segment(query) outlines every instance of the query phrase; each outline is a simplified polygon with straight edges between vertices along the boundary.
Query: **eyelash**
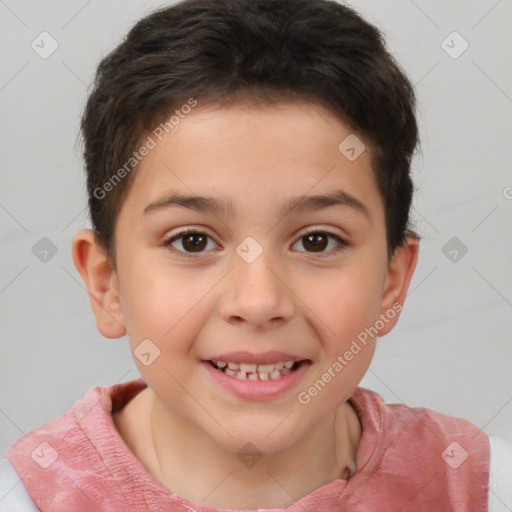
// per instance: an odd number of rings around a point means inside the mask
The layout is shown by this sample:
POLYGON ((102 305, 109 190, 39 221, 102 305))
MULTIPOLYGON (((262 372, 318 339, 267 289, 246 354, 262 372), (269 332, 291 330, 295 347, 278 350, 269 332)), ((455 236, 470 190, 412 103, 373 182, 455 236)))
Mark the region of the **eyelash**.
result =
MULTIPOLYGON (((312 255, 314 259, 320 259, 334 255, 348 247, 349 244, 337 234, 327 231, 317 230, 313 230, 302 235, 299 239, 306 237, 313 234, 323 234, 330 238, 334 239, 339 245, 327 252, 323 253, 309 253, 306 251, 298 251, 301 252, 305 252, 312 255)), ((172 252, 188 258, 194 258, 204 253, 201 252, 194 253, 178 250, 172 247, 172 243, 177 240, 191 234, 204 235, 210 238, 210 236, 205 233, 192 228, 182 231, 167 238, 162 242, 162 246, 167 247, 172 252)))

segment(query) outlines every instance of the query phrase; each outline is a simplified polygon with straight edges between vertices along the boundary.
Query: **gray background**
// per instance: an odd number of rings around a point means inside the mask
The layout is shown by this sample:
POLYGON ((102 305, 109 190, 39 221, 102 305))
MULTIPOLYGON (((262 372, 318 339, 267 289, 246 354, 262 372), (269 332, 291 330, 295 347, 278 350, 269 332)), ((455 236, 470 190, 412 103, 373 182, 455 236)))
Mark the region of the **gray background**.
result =
MULTIPOLYGON (((390 334, 379 340, 374 360, 361 385, 379 392, 387 401, 429 408, 468 419, 488 433, 512 433, 512 235, 512 120, 512 50, 511 39, 512 1, 357 0, 349 3, 384 31, 390 48, 417 87, 423 155, 414 161, 414 176, 417 188, 413 216, 423 238, 419 262, 400 321, 390 334), (452 236, 467 248, 466 254, 452 262, 452 236), (458 58, 452 57, 463 48, 461 40, 453 37, 442 43, 455 30, 470 44, 458 58)), ((114 0, 32 1, 0 0, 0 38, 2 59, 0 69, 1 166, 0 215, 1 250, 0 273, 0 455, 24 433, 64 412, 93 385, 105 386, 139 377, 126 338, 108 340, 97 332, 87 293, 70 255, 73 233, 89 225, 86 213, 85 181, 77 138, 79 119, 99 59, 111 50, 135 21, 163 2, 114 0), (45 60, 30 47, 42 31, 48 31, 60 46, 45 60), (51 240, 58 252, 43 263, 31 250, 44 236, 51 240)))

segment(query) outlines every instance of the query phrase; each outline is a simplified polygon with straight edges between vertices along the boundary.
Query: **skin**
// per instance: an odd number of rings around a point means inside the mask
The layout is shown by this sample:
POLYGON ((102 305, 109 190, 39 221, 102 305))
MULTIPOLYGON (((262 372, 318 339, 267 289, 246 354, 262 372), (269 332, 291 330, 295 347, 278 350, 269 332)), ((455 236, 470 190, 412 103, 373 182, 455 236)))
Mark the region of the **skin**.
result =
MULTIPOLYGON (((349 161, 337 148, 352 131, 324 107, 299 101, 270 106, 235 105, 220 107, 199 105, 142 160, 116 224, 116 267, 95 244, 92 230, 80 230, 73 239, 73 260, 89 291, 98 329, 105 337, 118 338, 128 333, 132 351, 147 337, 160 349, 160 355, 148 367, 133 357, 148 387, 112 416, 119 433, 147 470, 169 490, 195 503, 216 508, 283 508, 335 478, 349 479, 356 469, 357 448, 362 434, 360 420, 348 400, 370 365, 377 337, 369 338, 367 345, 306 406, 298 402, 298 392, 305 391, 347 350, 358 335, 398 303, 403 304, 418 257, 418 241, 411 236, 387 264, 384 205, 373 176, 369 146, 355 161, 349 161), (215 385, 199 367, 199 361, 235 349, 259 353, 277 349, 313 361, 298 386, 277 399, 245 400, 215 385), (199 212, 176 207, 142 216, 144 208, 170 191, 231 199, 237 216, 199 212), (278 209, 288 197, 325 193, 340 189, 356 197, 369 209, 369 219, 351 207, 339 206, 281 216, 278 209), (175 253, 161 242, 188 225, 209 236, 198 254, 184 238, 174 241, 175 253), (253 263, 247 263, 235 250, 248 235, 254 238, 264 251, 253 263), (303 235, 320 232, 337 234, 349 244, 334 254, 339 244, 333 239, 316 250, 303 235), (255 445, 263 456, 253 467, 247 467, 235 456, 248 441, 255 445)), ((398 321, 398 313, 379 330, 378 337, 387 334, 398 321)))

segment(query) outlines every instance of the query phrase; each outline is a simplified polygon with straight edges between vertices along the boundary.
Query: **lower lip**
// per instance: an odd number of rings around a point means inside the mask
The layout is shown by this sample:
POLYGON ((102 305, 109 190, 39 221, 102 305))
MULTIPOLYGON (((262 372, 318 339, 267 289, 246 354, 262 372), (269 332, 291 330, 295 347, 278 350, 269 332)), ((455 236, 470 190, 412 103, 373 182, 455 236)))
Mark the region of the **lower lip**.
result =
POLYGON ((306 360, 295 370, 275 380, 260 380, 240 379, 235 376, 230 376, 221 371, 214 368, 209 361, 201 361, 200 364, 216 383, 232 393, 237 395, 244 399, 250 400, 267 399, 275 398, 285 393, 297 385, 297 384, 307 371, 312 362, 306 360))

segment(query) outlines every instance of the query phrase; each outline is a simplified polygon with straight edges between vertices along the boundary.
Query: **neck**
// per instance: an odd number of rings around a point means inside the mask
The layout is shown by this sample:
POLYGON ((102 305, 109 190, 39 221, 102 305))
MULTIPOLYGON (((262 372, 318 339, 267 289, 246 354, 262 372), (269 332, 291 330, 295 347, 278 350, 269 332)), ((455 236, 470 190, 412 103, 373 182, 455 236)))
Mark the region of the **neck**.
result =
POLYGON ((338 478, 347 479, 354 473, 361 428, 357 415, 349 403, 345 402, 297 442, 277 452, 246 454, 242 460, 234 453, 223 449, 201 430, 170 410, 152 393, 147 405, 151 411, 145 417, 149 418, 146 436, 149 448, 145 455, 147 469, 170 491, 191 502, 214 508, 285 508, 312 491, 338 478))

